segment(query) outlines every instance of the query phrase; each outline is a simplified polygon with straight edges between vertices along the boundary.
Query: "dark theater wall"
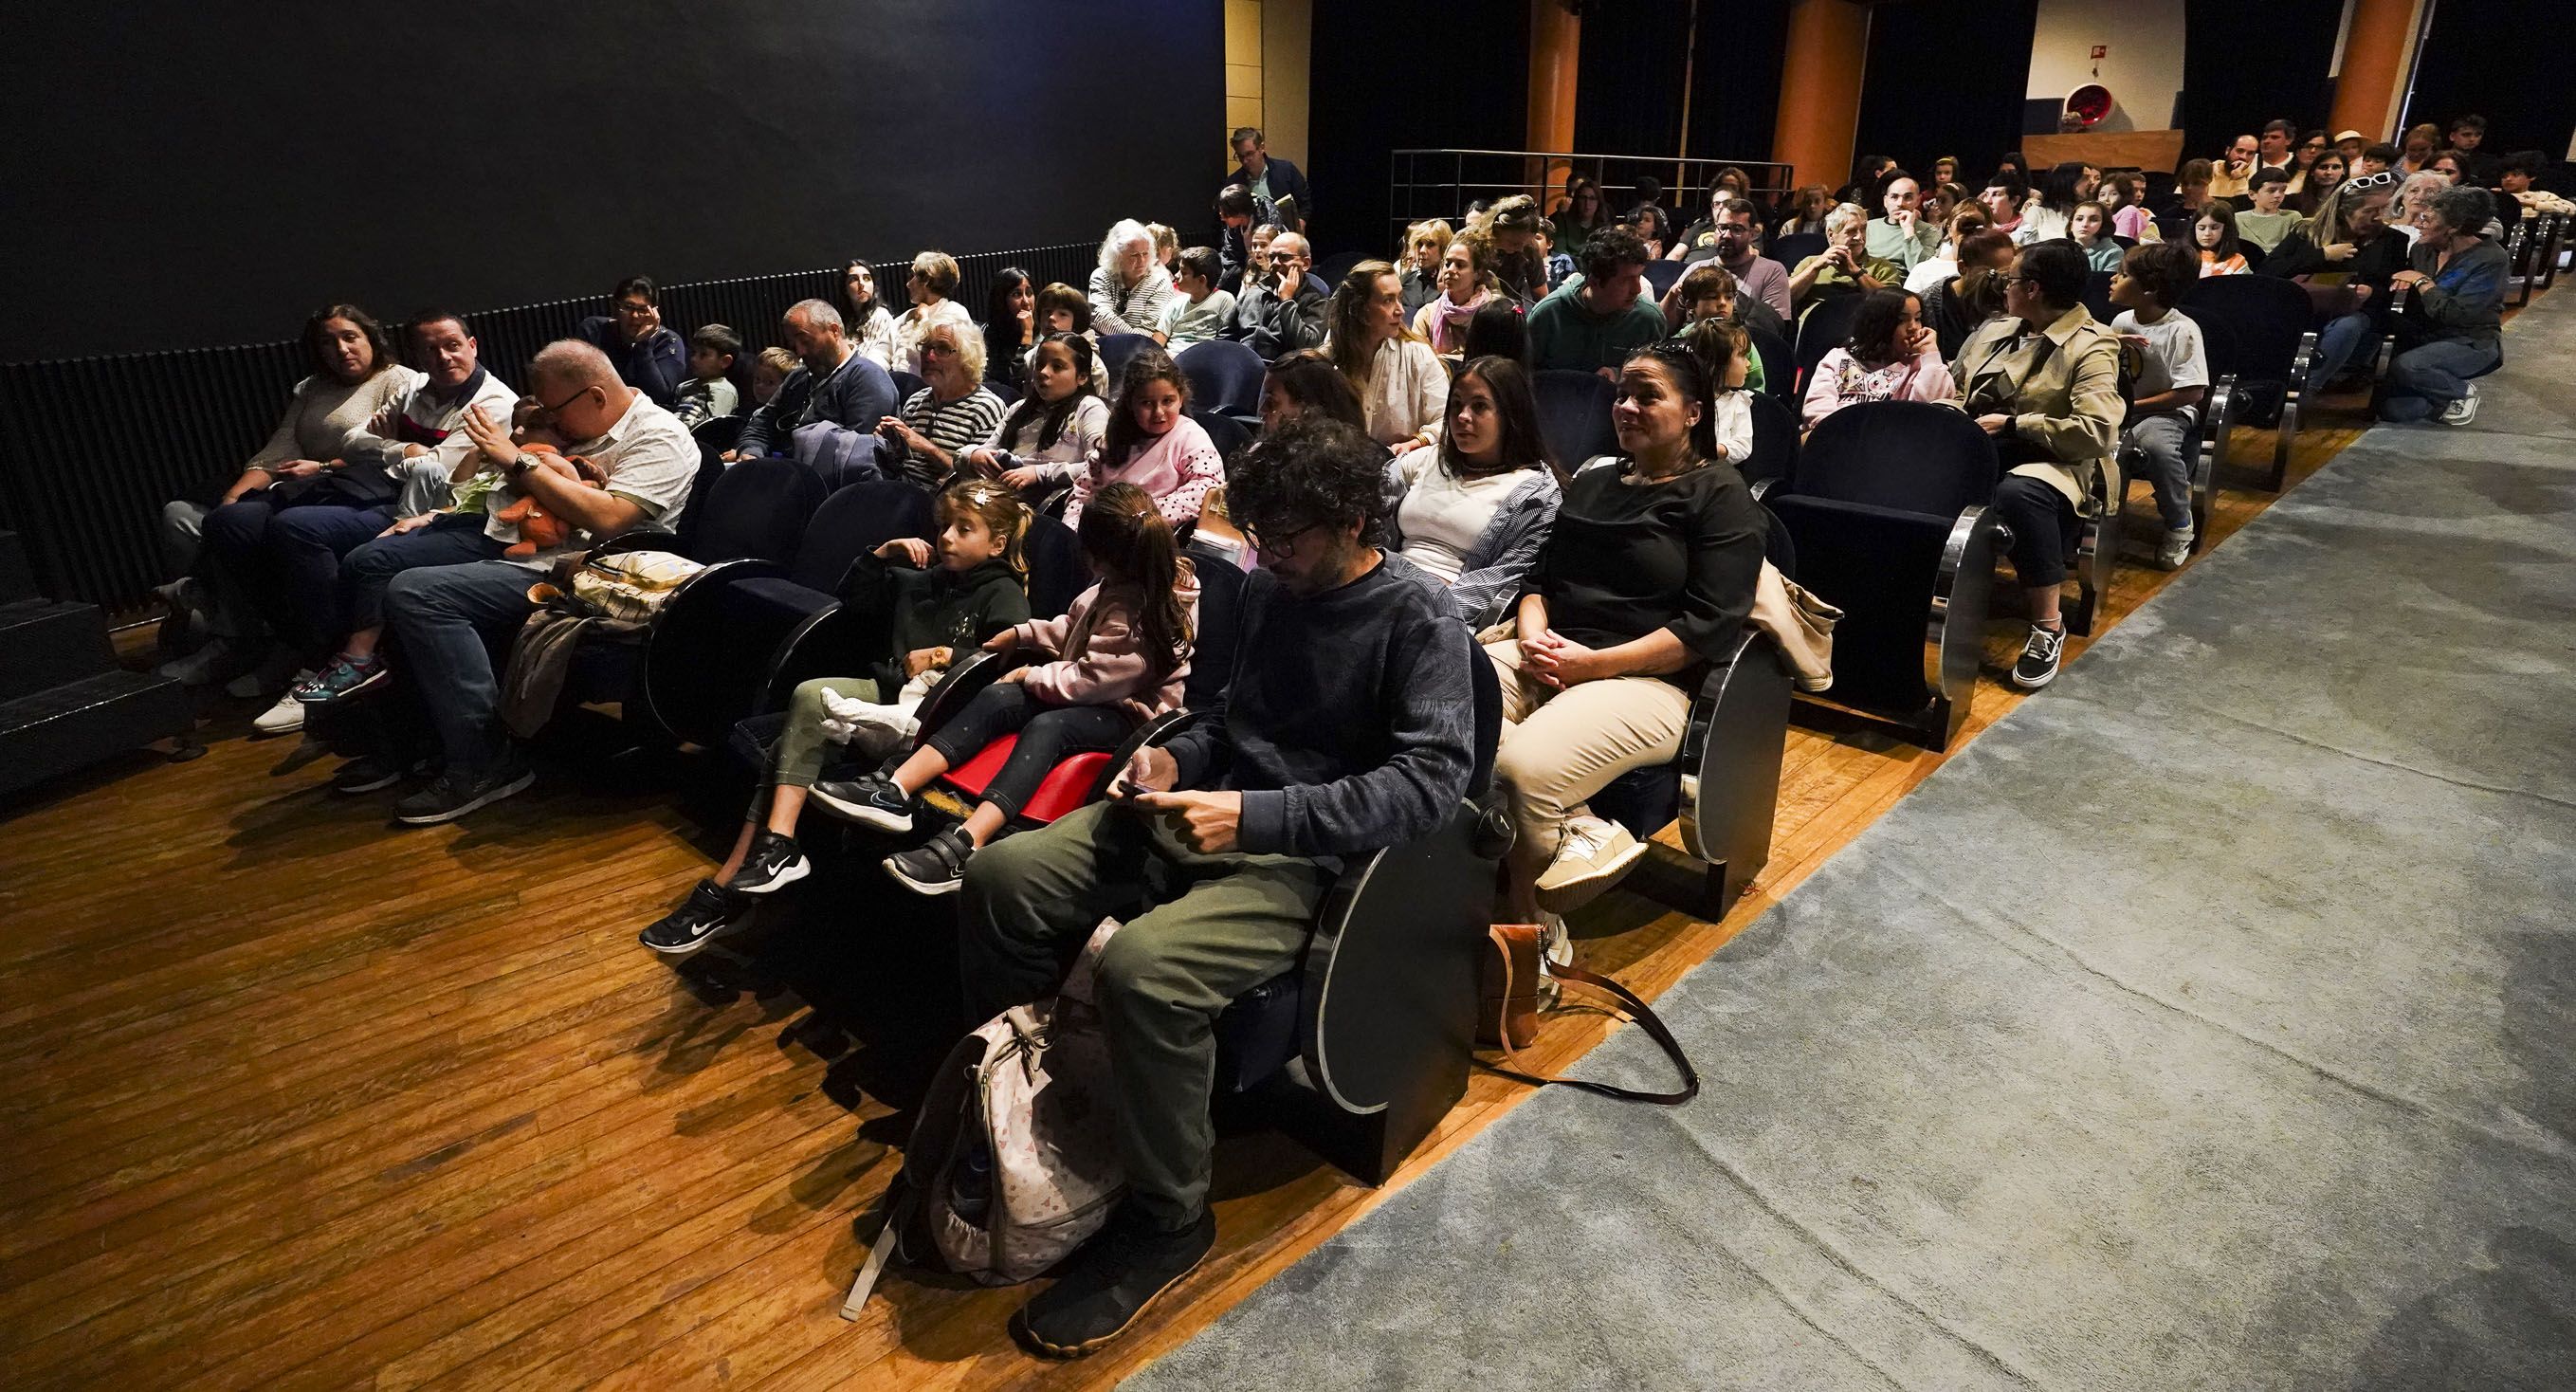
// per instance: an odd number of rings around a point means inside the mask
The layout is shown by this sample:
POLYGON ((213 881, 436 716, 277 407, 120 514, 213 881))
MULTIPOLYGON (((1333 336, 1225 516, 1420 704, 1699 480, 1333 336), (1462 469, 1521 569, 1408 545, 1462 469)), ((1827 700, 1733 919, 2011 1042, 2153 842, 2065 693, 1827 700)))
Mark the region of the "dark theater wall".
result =
POLYGON ((928 244, 961 253, 1096 238, 1117 215, 1200 227, 1224 167, 1221 8, 1204 0, 628 0, 612 5, 282 3, 245 7, 146 1, 132 6, 19 6, 1 71, 11 134, 1 249, 0 361, 289 338, 313 305, 345 297, 390 317, 433 303, 471 310, 602 291, 629 271, 677 282, 818 267, 850 253, 903 257, 928 244))

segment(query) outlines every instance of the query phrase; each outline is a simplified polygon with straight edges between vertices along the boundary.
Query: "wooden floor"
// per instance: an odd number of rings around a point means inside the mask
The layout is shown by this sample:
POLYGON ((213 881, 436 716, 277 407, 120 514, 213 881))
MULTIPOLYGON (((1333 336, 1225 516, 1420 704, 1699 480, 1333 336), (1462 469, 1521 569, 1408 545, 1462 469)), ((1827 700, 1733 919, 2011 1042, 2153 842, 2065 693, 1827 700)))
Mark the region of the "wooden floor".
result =
MULTIPOLYGON (((662 768, 548 769, 534 791, 452 827, 401 831, 384 820, 390 795, 334 798, 323 765, 271 776, 286 744, 246 740, 248 709, 227 702, 201 761, 169 766, 147 754, 55 787, 0 827, 0 1365, 12 1387, 1103 1387, 1190 1335, 1380 1198, 1268 1133, 1229 1135, 1219 1151, 1219 1253, 1123 1345, 1083 1363, 1051 1366, 1016 1352, 1002 1322, 1025 1292, 939 1289, 895 1279, 856 1324, 835 1313, 859 1254, 851 1225, 899 1165, 900 1114, 956 1011, 939 923, 889 901, 871 867, 816 885, 803 921, 764 926, 736 960, 678 973, 633 938, 709 868, 739 806, 684 807, 662 768)), ((1858 726, 1791 733, 1773 858, 1755 893, 1713 925, 1614 894, 1577 923, 1584 960, 1654 994, 1709 956, 1941 762, 1858 726)), ((1436 1162, 1527 1094, 1483 1073, 1404 1176, 1436 1162)), ((2294 479, 2349 441, 2362 423, 2356 402, 2311 412, 2294 479)), ((2019 699, 1994 679, 2018 647, 2015 628, 1999 621, 1968 727, 1973 734, 2019 699)), ((1569 1014, 1550 1022, 1539 1061, 1569 1062, 1609 1028, 1601 1017, 1569 1014)), ((2131 564, 2108 603, 2114 622, 2170 578, 2131 564)), ((2213 528, 2221 541, 2271 498, 2230 489, 2213 528)), ((2269 434, 2240 432, 2240 458, 2269 458, 2269 434)), ((1700 1059, 1722 1106, 1727 1060, 1700 1059)), ((2131 535, 2155 533, 2138 489, 2131 535)))

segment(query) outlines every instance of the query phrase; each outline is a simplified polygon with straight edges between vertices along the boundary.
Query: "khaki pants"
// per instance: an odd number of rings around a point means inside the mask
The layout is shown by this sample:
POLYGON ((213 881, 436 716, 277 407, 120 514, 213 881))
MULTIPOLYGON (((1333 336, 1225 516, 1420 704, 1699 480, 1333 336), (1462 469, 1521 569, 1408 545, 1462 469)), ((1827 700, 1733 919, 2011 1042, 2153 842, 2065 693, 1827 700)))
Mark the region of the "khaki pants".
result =
POLYGON ((1585 813, 1588 798, 1627 772, 1677 759, 1688 723, 1691 698, 1681 687, 1660 678, 1631 676, 1594 681, 1559 690, 1521 673, 1518 642, 1507 639, 1485 645, 1501 679, 1503 730, 1494 774, 1507 799, 1517 835, 1511 856, 1533 876, 1555 858, 1567 818, 1585 813))

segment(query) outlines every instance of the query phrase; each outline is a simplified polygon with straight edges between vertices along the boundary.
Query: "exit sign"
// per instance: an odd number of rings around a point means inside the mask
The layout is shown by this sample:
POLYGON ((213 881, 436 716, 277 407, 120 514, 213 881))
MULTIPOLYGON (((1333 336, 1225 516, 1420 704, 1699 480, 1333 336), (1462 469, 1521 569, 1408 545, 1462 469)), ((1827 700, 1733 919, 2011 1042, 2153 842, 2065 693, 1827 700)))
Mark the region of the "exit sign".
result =
POLYGON ((2093 45, 2090 52, 2091 59, 2098 60, 2107 57, 2107 45, 2093 45))

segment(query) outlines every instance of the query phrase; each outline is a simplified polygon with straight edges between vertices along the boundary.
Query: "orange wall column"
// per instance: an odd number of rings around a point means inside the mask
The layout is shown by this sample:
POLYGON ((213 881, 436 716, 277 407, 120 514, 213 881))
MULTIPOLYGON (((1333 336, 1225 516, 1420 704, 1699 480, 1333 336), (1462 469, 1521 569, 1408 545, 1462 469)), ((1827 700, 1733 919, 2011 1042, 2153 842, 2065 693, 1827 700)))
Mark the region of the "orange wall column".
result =
POLYGON ((2356 0, 2345 39, 2343 62, 2329 124, 2330 131, 2357 130, 2374 140, 2394 140, 2398 107, 2413 52, 2421 0, 2356 0))
POLYGON ((1868 9, 1849 0, 1795 0, 1789 16, 1772 159, 1794 166, 1793 183, 1839 187, 1854 160, 1857 118, 1867 53, 1868 9))
MULTIPOLYGON (((1527 149, 1551 152, 1573 151, 1581 22, 1557 0, 1530 0, 1531 30, 1528 83, 1527 149)), ((1560 163, 1529 172, 1544 209, 1549 201, 1542 190, 1560 187, 1567 167, 1560 163)))

